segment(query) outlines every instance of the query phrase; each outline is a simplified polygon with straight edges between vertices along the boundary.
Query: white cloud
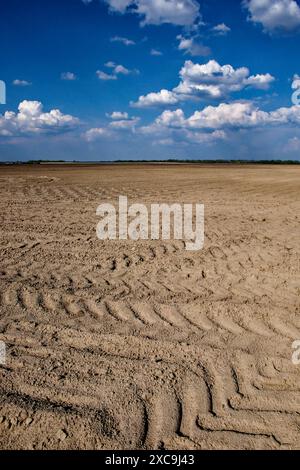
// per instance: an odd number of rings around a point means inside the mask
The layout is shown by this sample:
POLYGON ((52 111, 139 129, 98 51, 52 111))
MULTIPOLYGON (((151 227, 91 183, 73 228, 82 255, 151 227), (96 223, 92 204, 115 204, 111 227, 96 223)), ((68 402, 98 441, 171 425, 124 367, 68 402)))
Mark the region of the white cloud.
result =
POLYGON ((231 28, 226 25, 225 23, 222 23, 217 25, 212 28, 212 31, 218 35, 222 35, 223 36, 227 34, 231 31, 231 28))
POLYGON ((37 101, 30 101, 24 100, 24 101, 20 103, 18 108, 19 112, 19 117, 21 120, 25 116, 37 117, 42 115, 43 106, 41 102, 37 101))
POLYGON ((164 54, 159 50, 155 49, 151 49, 150 54, 153 56, 161 56, 164 54))
POLYGON ((189 128, 185 123, 186 121, 182 110, 179 109, 173 112, 171 111, 166 111, 150 125, 138 128, 138 132, 155 140, 154 142, 161 145, 182 144, 203 144, 210 145, 215 143, 220 140, 224 140, 227 136, 225 131, 221 130, 215 130, 211 131, 206 129, 200 130, 189 128))
POLYGON ((200 10, 199 3, 195 0, 104 0, 110 7, 111 11, 122 13, 128 12, 140 15, 142 18, 141 24, 144 25, 148 24, 157 25, 168 23, 181 26, 192 26, 200 16, 200 10))
POLYGON ((123 112, 115 111, 110 114, 107 114, 107 117, 113 120, 125 120, 129 119, 129 116, 127 112, 123 112))
POLYGON ((132 0, 104 0, 109 6, 111 10, 111 11, 115 11, 121 13, 125 13, 126 9, 133 3, 132 0))
POLYGON ((182 109, 178 109, 173 111, 167 110, 165 111, 156 119, 155 124, 163 126, 172 127, 185 127, 185 122, 186 122, 184 113, 182 109))
POLYGON ((130 70, 128 69, 122 65, 118 65, 112 61, 108 61, 110 62, 105 63, 105 67, 112 69, 112 74, 108 74, 105 72, 98 70, 96 73, 99 79, 102 80, 106 81, 113 80, 117 80, 119 74, 120 75, 137 75, 140 73, 138 69, 130 70))
MULTIPOLYGON (((166 110, 159 116, 155 120, 152 124, 138 128, 137 132, 152 139, 157 143, 169 145, 171 141, 180 144, 200 143, 206 145, 211 145, 221 140, 228 139, 229 135, 233 138, 235 132, 241 129, 257 129, 277 127, 298 127, 300 123, 300 107, 296 106, 289 108, 280 108, 270 112, 263 111, 250 102, 237 102, 232 104, 223 103, 218 106, 209 106, 200 111, 197 111, 189 117, 186 117, 182 109, 170 110, 166 110)), ((289 150, 296 151, 300 145, 300 139, 296 137, 289 142, 289 150)))
POLYGON ((135 129, 140 120, 140 117, 129 117, 128 113, 124 113, 117 111, 110 114, 106 114, 106 116, 113 120, 105 127, 92 128, 85 132, 82 137, 87 141, 91 142, 112 137, 116 138, 119 131, 129 131, 135 134, 135 129))
POLYGON ((29 101, 25 100, 19 104, 18 111, 17 113, 10 111, 5 112, 4 115, 0 115, 0 134, 2 135, 14 137, 22 135, 27 135, 49 133, 55 133, 66 132, 76 128, 79 123, 78 119, 70 115, 65 115, 58 109, 54 109, 47 113, 43 112, 43 106, 41 102, 35 101, 29 101))
POLYGON ((269 73, 262 75, 263 74, 258 74, 254 76, 251 76, 244 81, 244 85, 249 86, 250 86, 257 89, 268 90, 270 86, 270 82, 271 84, 274 80, 274 77, 270 74, 269 73))
POLYGON ((214 131, 209 133, 197 132, 193 132, 186 130, 185 135, 185 139, 189 142, 194 143, 205 144, 209 144, 217 142, 219 140, 225 140, 227 136, 225 132, 223 131, 214 131))
MULTIPOLYGON (((186 117, 183 110, 179 108, 175 110, 167 110, 157 117, 152 124, 145 126, 138 126, 141 118, 135 117, 129 117, 128 113, 114 112, 107 116, 112 119, 107 127, 103 127, 91 129, 84 134, 84 138, 89 142, 99 139, 113 136, 117 137, 119 132, 126 131, 143 135, 152 139, 157 144, 163 145, 180 144, 196 144, 211 145, 221 140, 228 139, 229 135, 234 136, 233 132, 243 129, 259 129, 277 127, 288 128, 299 127, 300 121, 300 107, 296 106, 279 108, 269 112, 261 110, 254 102, 234 102, 232 103, 222 103, 217 106, 208 106, 186 117)), ((288 142, 287 150, 292 151, 297 151, 300 144, 300 139, 296 137, 288 142)), ((40 113, 41 109, 34 107, 27 112, 34 115, 40 113)))
POLYGON ((300 27, 300 8, 298 4, 295 0, 244 0, 243 3, 249 12, 249 20, 255 23, 260 23, 263 25, 265 32, 272 32, 277 30, 292 31, 300 27))
POLYGON ((230 65, 221 66, 218 62, 212 60, 204 64, 196 64, 190 61, 186 61, 179 74, 182 82, 171 91, 164 89, 158 92, 154 92, 150 93, 145 96, 140 96, 136 103, 130 102, 131 106, 141 108, 145 107, 175 105, 179 102, 200 97, 214 99, 221 99, 233 93, 249 87, 257 89, 267 90, 275 79, 270 73, 265 74, 251 75, 249 69, 245 67, 235 69, 230 65))
POLYGON ((243 67, 235 69, 229 64, 222 66, 214 60, 212 60, 205 64, 196 64, 191 61, 186 61, 180 72, 181 82, 173 91, 177 93, 201 95, 207 96, 213 98, 220 98, 241 90, 248 86, 253 88, 264 89, 268 89, 270 85, 275 79, 270 74, 251 76, 248 67, 243 67))
POLYGON ((200 43, 194 38, 187 38, 181 35, 177 36, 177 38, 179 41, 178 50, 183 51, 186 53, 184 54, 189 54, 192 56, 207 56, 211 54, 211 49, 208 47, 200 43))
POLYGON ((91 129, 90 129, 83 134, 83 137, 86 141, 91 142, 98 140, 102 138, 106 138, 111 136, 111 134, 108 129, 104 128, 93 128, 91 129))
POLYGON ((106 66, 104 67, 111 68, 115 68, 116 66, 116 65, 113 61, 109 61, 104 64, 106 66))
POLYGON ((184 129, 176 130, 164 129, 164 131, 159 133, 159 131, 153 129, 153 137, 157 138, 153 142, 154 145, 171 146, 178 146, 193 144, 210 145, 215 144, 219 141, 224 141, 227 137, 226 133, 222 131, 206 132, 195 132, 184 129), (157 136, 155 134, 158 132, 157 136))
POLYGON ((293 78, 292 84, 292 88, 293 90, 297 90, 300 89, 300 76, 297 74, 295 74, 293 78))
POLYGON ((110 39, 111 42, 119 42, 125 45, 126 46, 134 45, 136 44, 135 41, 129 39, 125 37, 115 36, 110 39))
POLYGON ((72 72, 65 72, 61 74, 61 80, 70 81, 75 81, 77 79, 76 75, 72 72))
POLYGON ((129 69, 128 69, 122 65, 117 65, 114 70, 115 74, 129 75, 131 73, 129 69))
POLYGON ((15 79, 13 82, 14 87, 15 86, 19 86, 24 87, 32 85, 32 83, 28 81, 24 80, 15 79))
POLYGON ((97 72, 96 70, 96 74, 100 80, 104 81, 117 80, 117 79, 116 75, 114 75, 108 74, 102 71, 98 70, 97 72))
POLYGON ((178 103, 178 97, 173 92, 163 89, 157 93, 150 93, 144 96, 140 96, 136 103, 132 102, 129 104, 133 107, 138 108, 146 108, 156 106, 161 106, 174 105, 178 103))
POLYGON ((173 111, 168 110, 163 112, 155 121, 155 125, 175 128, 198 129, 223 130, 228 129, 247 128, 271 126, 296 125, 300 124, 300 106, 293 106, 289 108, 280 108, 270 112, 262 111, 251 102, 237 102, 235 103, 222 103, 218 106, 209 106, 200 111, 197 111, 188 118, 185 118, 184 112, 180 109, 173 111))
POLYGON ((140 118, 136 117, 132 117, 134 118, 126 119, 116 120, 112 122, 109 124, 110 128, 117 130, 133 130, 140 120, 140 118))

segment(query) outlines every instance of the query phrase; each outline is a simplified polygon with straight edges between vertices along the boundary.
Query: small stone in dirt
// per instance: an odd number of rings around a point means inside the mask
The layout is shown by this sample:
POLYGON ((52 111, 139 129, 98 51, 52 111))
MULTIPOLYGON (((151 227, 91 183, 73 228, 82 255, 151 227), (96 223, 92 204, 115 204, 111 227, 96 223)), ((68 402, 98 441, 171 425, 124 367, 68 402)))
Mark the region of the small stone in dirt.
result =
POLYGON ((66 439, 68 436, 67 432, 64 430, 62 429, 58 431, 57 434, 57 438, 62 441, 66 439))

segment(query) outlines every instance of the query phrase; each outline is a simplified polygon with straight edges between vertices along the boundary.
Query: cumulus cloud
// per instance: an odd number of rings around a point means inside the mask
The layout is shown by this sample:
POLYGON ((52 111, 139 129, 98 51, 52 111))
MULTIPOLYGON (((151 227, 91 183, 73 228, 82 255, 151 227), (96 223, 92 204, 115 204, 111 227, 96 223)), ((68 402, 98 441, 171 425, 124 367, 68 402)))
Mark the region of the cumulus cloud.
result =
POLYGON ((155 143, 162 145, 181 144, 203 144, 210 145, 215 143, 220 140, 224 140, 227 136, 225 131, 221 130, 215 130, 211 131, 206 129, 200 130, 190 129, 185 124, 184 112, 179 109, 173 112, 166 111, 151 124, 147 126, 141 127, 138 130, 140 133, 153 139, 155 143))
POLYGON ((173 105, 177 104, 179 100, 175 93, 164 89, 163 88, 160 92, 156 93, 150 93, 144 96, 140 96, 137 102, 131 102, 130 105, 136 108, 146 108, 158 106, 164 106, 173 105))
POLYGON ((300 8, 298 4, 295 0, 244 0, 243 3, 249 12, 249 20, 255 23, 259 23, 263 25, 265 32, 273 32, 277 30, 292 31, 300 27, 300 8))
POLYGON ((186 141, 188 142, 202 144, 210 144, 215 143, 220 140, 224 140, 228 137, 224 131, 214 131, 209 133, 197 132, 192 132, 188 130, 185 130, 184 136, 186 141))
POLYGON ((111 11, 123 14, 127 12, 136 14, 142 17, 141 25, 148 25, 146 24, 158 25, 166 23, 182 26, 192 26, 200 17, 200 10, 199 3, 195 0, 104 0, 109 6, 111 11))
POLYGON ((108 129, 100 127, 101 128, 92 128, 87 131, 83 134, 83 138, 88 142, 92 142, 98 140, 102 138, 106 138, 111 136, 111 134, 108 129))
POLYGON ((194 38, 187 38, 181 35, 180 35, 176 37, 179 41, 178 50, 182 51, 186 54, 188 54, 192 56, 207 56, 211 54, 211 49, 208 47, 199 42, 194 38))
POLYGON ((267 73, 268 74, 259 74, 251 76, 245 79, 244 84, 244 85, 263 90, 268 90, 270 86, 271 83, 275 80, 273 76, 271 74, 267 73))
POLYGON ((111 128, 117 130, 134 130, 135 126, 139 123, 140 119, 141 118, 136 117, 132 117, 134 118, 128 118, 119 120, 115 120, 110 123, 109 126, 111 128))
POLYGON ((127 112, 115 111, 110 114, 108 112, 106 115, 111 121, 107 126, 103 127, 94 128, 90 129, 83 134, 83 137, 86 141, 91 142, 98 140, 105 139, 109 137, 117 138, 119 131, 129 131, 135 133, 136 127, 140 120, 140 117, 130 117, 127 112))
POLYGON ((222 131, 215 131, 210 133, 198 132, 194 132, 184 129, 174 131, 166 130, 164 130, 165 137, 162 137, 162 131, 161 136, 157 136, 153 142, 154 145, 171 146, 184 146, 192 144, 209 146, 215 144, 219 141, 224 141, 227 137, 226 133, 222 131), (171 136, 166 136, 169 134, 171 136))
POLYGON ((13 85, 16 86, 24 87, 32 85, 31 84, 31 82, 24 80, 16 79, 13 81, 13 85))
POLYGON ((79 123, 78 119, 70 115, 65 115, 58 109, 54 109, 49 112, 44 112, 42 103, 38 101, 29 101, 25 100, 19 104, 18 111, 17 113, 10 111, 5 112, 4 115, 0 115, 0 135, 10 137, 15 137, 25 135, 56 133, 66 132, 76 128, 79 123))
POLYGON ((130 102, 131 106, 141 108, 145 107, 175 105, 181 101, 200 97, 214 99, 221 99, 248 87, 265 90, 269 89, 271 83, 275 80, 273 76, 268 73, 266 74, 250 75, 250 70, 246 67, 235 69, 230 65, 221 65, 213 59, 205 64, 197 64, 189 60, 190 61, 186 61, 179 73, 181 80, 178 86, 171 91, 164 89, 158 92, 153 92, 144 96, 140 96, 137 102, 130 102))
POLYGON ((158 126, 175 127, 186 127, 185 124, 186 121, 184 113, 182 109, 178 109, 173 111, 168 110, 164 111, 155 121, 155 122, 158 126))
MULTIPOLYGON (((251 102, 236 102, 231 104, 223 103, 218 106, 207 106, 203 110, 194 112, 191 116, 186 117, 184 111, 179 108, 175 110, 167 110, 157 117, 152 124, 138 128, 138 132, 152 139, 156 142, 167 142, 186 143, 196 143, 210 145, 222 140, 226 140, 230 134, 231 138, 237 130, 248 129, 280 127, 285 128, 298 127, 300 122, 300 107, 296 106, 289 108, 280 108, 270 112, 267 112, 260 109, 251 102)), ((289 145, 289 149, 294 151, 297 150, 299 143, 299 138, 290 139, 289 145)))
POLYGON ((125 120, 129 119, 129 116, 127 112, 123 112, 115 111, 110 114, 107 114, 107 117, 113 120, 125 120))
POLYGON ((180 72, 181 83, 173 91, 177 93, 182 93, 186 95, 194 94, 205 96, 212 98, 221 98, 226 96, 233 92, 240 91, 246 87, 250 87, 260 89, 268 89, 270 85, 275 79, 270 74, 251 76, 248 67, 235 68, 228 64, 223 66, 214 60, 212 60, 205 64, 196 64, 191 61, 186 61, 180 72))
POLYGON ((125 45, 125 46, 129 46, 137 44, 135 43, 136 42, 125 37, 115 36, 110 39, 111 42, 119 42, 125 45))
POLYGON ((72 72, 63 72, 61 75, 61 80, 68 81, 75 81, 77 79, 76 75, 72 72))
POLYGON ((128 69, 122 65, 119 65, 111 61, 110 61, 105 64, 105 67, 112 69, 112 73, 111 74, 107 74, 107 73, 100 70, 97 71, 96 74, 100 80, 106 81, 113 80, 117 80, 119 74, 120 75, 137 75, 140 73, 138 69, 130 70, 128 69))
POLYGON ((231 104, 222 103, 218 106, 209 106, 200 111, 197 111, 187 119, 185 116, 183 110, 179 109, 172 111, 169 110, 165 111, 156 119, 155 124, 159 126, 178 128, 219 130, 261 127, 269 126, 300 125, 300 106, 294 106, 287 108, 283 107, 270 112, 262 111, 251 102, 236 102, 231 104))
MULTIPOLYGON (((259 129, 277 127, 288 128, 299 127, 300 121, 300 107, 296 106, 279 108, 272 111, 263 111, 253 102, 244 102, 222 103, 217 106, 208 106, 201 110, 196 111, 187 118, 182 108, 171 110, 164 110, 151 124, 144 126, 139 126, 140 118, 136 117, 129 117, 127 113, 115 112, 107 116, 112 119, 107 127, 93 128, 86 132, 84 136, 88 142, 103 138, 112 137, 116 138, 120 132, 127 131, 132 134, 137 133, 149 138, 154 142, 164 145, 179 144, 196 144, 211 145, 219 141, 228 139, 229 135, 233 136, 234 132, 244 129, 259 129)), ((288 144, 290 151, 297 151, 299 143, 299 137, 291 140, 288 144)))
POLYGON ((215 34, 223 36, 227 34, 231 31, 231 28, 226 25, 224 22, 213 27, 212 30, 215 34))

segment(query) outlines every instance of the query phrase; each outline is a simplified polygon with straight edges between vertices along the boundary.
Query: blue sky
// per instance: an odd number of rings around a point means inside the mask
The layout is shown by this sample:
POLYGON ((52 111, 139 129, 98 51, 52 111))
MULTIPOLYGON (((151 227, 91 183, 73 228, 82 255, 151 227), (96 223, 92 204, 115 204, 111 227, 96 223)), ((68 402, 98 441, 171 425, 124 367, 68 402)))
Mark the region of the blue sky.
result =
POLYGON ((300 106, 290 98, 300 87, 299 52, 300 4, 294 0, 34 0, 11 0, 2 3, 0 15, 1 64, 0 79, 6 83, 6 104, 0 104, 0 160, 56 159, 85 160, 196 158, 265 158, 298 159, 300 154, 300 106))

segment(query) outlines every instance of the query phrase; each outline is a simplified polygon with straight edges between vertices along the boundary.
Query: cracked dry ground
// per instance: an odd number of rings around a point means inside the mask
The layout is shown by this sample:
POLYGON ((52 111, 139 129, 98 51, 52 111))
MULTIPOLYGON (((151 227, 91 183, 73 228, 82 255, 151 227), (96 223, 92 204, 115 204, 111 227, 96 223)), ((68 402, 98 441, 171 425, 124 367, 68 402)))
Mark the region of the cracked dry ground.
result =
POLYGON ((292 342, 300 338, 299 297, 300 290, 299 261, 300 168, 296 166, 252 166, 138 165, 96 166, 40 165, 30 166, 0 167, 1 242, 0 261, 0 339, 7 344, 7 361, 0 368, 0 446, 4 449, 300 449, 300 367, 292 364, 292 342), (130 202, 204 202, 206 211, 205 244, 203 251, 187 252, 180 241, 102 242, 96 238, 96 207, 103 201, 116 201, 119 195, 127 195, 130 202))

